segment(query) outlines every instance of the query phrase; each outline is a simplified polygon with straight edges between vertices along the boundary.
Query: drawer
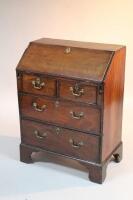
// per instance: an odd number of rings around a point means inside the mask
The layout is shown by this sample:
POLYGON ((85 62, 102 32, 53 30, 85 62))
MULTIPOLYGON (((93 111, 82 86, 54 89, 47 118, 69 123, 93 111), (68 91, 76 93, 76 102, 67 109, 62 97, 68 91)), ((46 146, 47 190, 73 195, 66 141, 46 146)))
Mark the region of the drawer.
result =
POLYGON ((55 96, 56 94, 56 83, 55 79, 45 77, 41 76, 24 74, 21 77, 21 86, 20 90, 24 92, 36 94, 50 96, 55 96))
POLYGON ((40 97, 29 95, 22 95, 24 96, 20 96, 20 107, 22 115, 22 116, 26 117, 30 117, 38 120, 51 122, 57 124, 68 127, 76 129, 93 133, 98 134, 100 133, 100 109, 96 108, 97 107, 87 106, 81 105, 77 103, 76 104, 71 102, 72 103, 65 101, 56 101, 52 99, 48 98, 40 97))
POLYGON ((73 100, 75 101, 89 103, 96 104, 97 98, 97 89, 96 85, 90 85, 84 82, 68 81, 60 81, 60 97, 64 99, 73 100))
POLYGON ((58 153, 66 155, 80 159, 84 160, 93 161, 98 161, 99 155, 99 136, 92 136, 88 134, 83 133, 62 128, 54 126, 46 125, 40 123, 28 121, 29 120, 22 120, 21 129, 22 127, 22 143, 28 144, 58 153))

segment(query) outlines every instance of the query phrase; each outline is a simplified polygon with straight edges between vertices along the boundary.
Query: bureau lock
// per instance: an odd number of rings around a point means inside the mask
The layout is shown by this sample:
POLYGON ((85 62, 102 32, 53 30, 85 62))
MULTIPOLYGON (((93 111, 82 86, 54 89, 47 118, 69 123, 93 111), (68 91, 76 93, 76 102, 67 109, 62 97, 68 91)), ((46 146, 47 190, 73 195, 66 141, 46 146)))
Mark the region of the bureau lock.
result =
POLYGON ((71 52, 71 48, 69 47, 67 47, 64 52, 67 54, 69 54, 71 52))

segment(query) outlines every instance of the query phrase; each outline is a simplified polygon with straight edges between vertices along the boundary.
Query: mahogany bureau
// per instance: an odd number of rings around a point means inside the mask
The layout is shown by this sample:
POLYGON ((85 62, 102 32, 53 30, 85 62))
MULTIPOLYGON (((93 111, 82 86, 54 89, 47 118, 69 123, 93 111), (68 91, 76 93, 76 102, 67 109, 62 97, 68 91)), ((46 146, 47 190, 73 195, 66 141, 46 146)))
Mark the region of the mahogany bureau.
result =
POLYGON ((122 113, 123 101, 124 79, 125 57, 126 46, 91 43, 52 39, 40 39, 30 43, 28 47, 25 51, 16 69, 20 119, 21 134, 20 155, 20 160, 26 163, 32 163, 31 154, 34 152, 45 151, 68 158, 77 160, 88 168, 89 176, 90 180, 97 183, 101 183, 105 180, 107 166, 112 157, 115 162, 121 161, 122 157, 122 143, 121 139, 122 125, 122 113))

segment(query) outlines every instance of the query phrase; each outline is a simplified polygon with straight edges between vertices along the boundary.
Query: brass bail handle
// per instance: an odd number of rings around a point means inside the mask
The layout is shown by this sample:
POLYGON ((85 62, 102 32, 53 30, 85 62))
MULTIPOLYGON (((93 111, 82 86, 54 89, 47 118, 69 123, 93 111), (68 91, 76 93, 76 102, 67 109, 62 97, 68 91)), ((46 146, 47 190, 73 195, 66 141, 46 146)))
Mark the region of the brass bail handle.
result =
POLYGON ((73 119, 77 119, 78 120, 82 118, 83 116, 84 118, 84 113, 83 112, 77 113, 73 111, 70 111, 70 113, 73 119))
POLYGON ((32 107, 33 105, 34 110, 40 112, 44 111, 46 109, 46 105, 45 104, 40 107, 36 102, 33 102, 32 107))
POLYGON ((77 97, 81 97, 84 93, 84 89, 79 87, 79 85, 77 84, 74 85, 76 86, 70 87, 70 91, 71 91, 73 96, 77 97))
POLYGON ((35 130, 34 133, 35 137, 39 139, 45 139, 47 137, 47 133, 46 132, 41 134, 38 130, 35 130))
POLYGON ((45 83, 40 81, 42 80, 40 78, 36 78, 36 79, 32 81, 32 84, 34 88, 39 90, 43 88, 45 85, 45 83))
POLYGON ((72 146, 73 148, 78 149, 84 145, 83 141, 77 142, 73 141, 75 140, 71 138, 70 137, 69 142, 72 146))

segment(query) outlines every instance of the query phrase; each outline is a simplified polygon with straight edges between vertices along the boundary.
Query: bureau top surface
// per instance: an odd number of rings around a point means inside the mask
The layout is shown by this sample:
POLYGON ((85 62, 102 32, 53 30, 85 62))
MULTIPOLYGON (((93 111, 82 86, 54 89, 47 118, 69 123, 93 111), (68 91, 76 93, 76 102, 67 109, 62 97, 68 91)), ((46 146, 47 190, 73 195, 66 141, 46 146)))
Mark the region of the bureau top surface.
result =
POLYGON ((17 67, 18 70, 29 72, 46 74, 50 75, 57 76, 82 79, 96 81, 103 81, 104 77, 109 66, 114 52, 118 50, 124 46, 117 45, 99 44, 95 43, 81 42, 65 40, 49 39, 42 39, 31 42, 26 50, 23 55, 17 67))

